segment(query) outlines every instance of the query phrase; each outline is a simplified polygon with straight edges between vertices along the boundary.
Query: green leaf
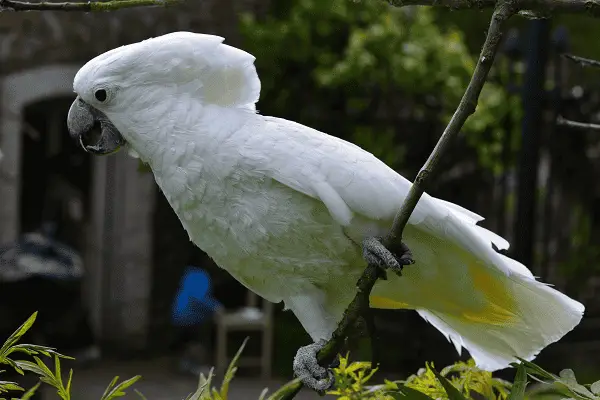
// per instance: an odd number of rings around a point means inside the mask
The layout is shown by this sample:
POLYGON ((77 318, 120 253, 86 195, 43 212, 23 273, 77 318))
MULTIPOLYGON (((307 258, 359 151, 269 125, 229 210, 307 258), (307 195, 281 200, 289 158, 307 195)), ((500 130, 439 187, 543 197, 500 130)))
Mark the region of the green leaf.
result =
POLYGON ((24 391, 24 389, 17 384, 18 383, 7 381, 0 381, 0 393, 2 393, 10 391, 24 391))
POLYGON ((289 393, 293 387, 294 387, 300 383, 300 379, 296 378, 288 382, 282 386, 276 391, 267 398, 267 400, 279 400, 285 395, 289 393))
POLYGON ((139 390, 134 388, 134 392, 143 400, 148 400, 139 390))
POLYGON ((430 367, 432 371, 440 382, 448 395, 449 400, 467 400, 465 396, 447 379, 443 376, 434 368, 430 367))
POLYGON ((525 390, 528 383, 527 380, 527 375, 526 368, 524 364, 519 364, 514 382, 511 390, 507 400, 521 400, 525 398, 525 390))
POLYGON ((24 371, 29 371, 41 376, 44 376, 44 373, 42 369, 35 363, 30 361, 24 360, 16 360, 14 362, 17 367, 18 368, 24 371))
POLYGON ((62 381, 62 373, 61 369, 60 362, 58 359, 58 357, 56 357, 55 360, 55 370, 54 375, 56 378, 60 383, 61 388, 61 390, 63 386, 62 381))
POLYGON ((562 384, 558 383, 535 385, 528 387, 527 392, 527 399, 563 399, 571 397, 570 392, 562 384))
POLYGON ((116 383, 118 380, 118 376, 112 380, 100 400, 109 400, 124 396, 126 393, 123 391, 131 386, 141 378, 141 375, 138 375, 122 382, 117 385, 116 383))
POLYGON ((18 352, 25 353, 31 355, 41 354, 48 357, 55 355, 57 355, 61 358, 68 359, 75 359, 71 357, 58 353, 55 349, 50 347, 30 344, 16 344, 9 349, 9 353, 18 352))
MULTIPOLYGON (((584 386, 578 383, 573 371, 569 369, 562 370, 558 376, 552 374, 533 363, 519 358, 522 364, 526 367, 528 374, 534 378, 542 378, 541 382, 550 383, 556 383, 566 388, 570 394, 579 399, 595 399, 594 394, 584 386)), ((514 362, 512 366, 517 366, 514 362)))
POLYGON ((576 384, 578 383, 573 370, 569 369, 565 369, 560 371, 559 376, 563 382, 570 385, 571 384, 576 384))
POLYGON ((241 355, 249 338, 247 336, 231 361, 228 367, 222 382, 221 389, 219 393, 221 398, 227 399, 227 396, 230 382, 234 377, 237 370, 237 363, 241 355))
POLYGON ((24 371, 17 365, 15 361, 12 360, 7 358, 5 361, 5 364, 8 365, 14 370, 21 375, 24 375, 24 371))
POLYGON ((73 369, 70 369, 66 389, 66 390, 69 394, 71 390, 72 379, 73 373, 73 369))
POLYGON ((110 391, 119 379, 119 376, 115 376, 112 380, 108 385, 103 394, 101 397, 101 399, 106 398, 108 395, 110 391))
POLYGON ((433 400, 431 397, 423 393, 418 390, 405 386, 399 386, 398 393, 391 393, 387 392, 386 395, 393 397, 396 400, 433 400))
POLYGON ((559 382, 565 385, 572 393, 584 398, 589 399, 595 399, 594 394, 584 386, 578 383, 575 375, 572 369, 563 369, 559 374, 560 379, 559 382))
POLYGON ((200 374, 199 379, 198 387, 196 391, 192 394, 185 399, 187 400, 195 400, 210 399, 210 392, 211 388, 210 387, 212 379, 214 375, 213 370, 215 369, 211 368, 208 373, 208 377, 205 377, 203 373, 200 374))
POLYGON ((0 349, 0 363, 4 363, 7 356, 10 352, 10 348, 14 346, 18 341, 31 327, 35 321, 37 316, 37 310, 12 334, 8 338, 0 349))
MULTIPOLYGON (((531 362, 518 357, 517 357, 523 366, 524 365, 529 375, 535 378, 535 377, 542 378, 548 381, 553 382, 557 381, 561 378, 547 371, 535 364, 531 362)), ((520 364, 514 363, 510 364, 517 369, 520 364)))
POLYGON ((600 395, 600 380, 591 384, 590 389, 595 395, 600 395))
MULTIPOLYGON (((16 360, 14 361, 17 367, 23 370, 32 372, 40 376, 41 381, 57 389, 57 393, 60 398, 64 400, 70 400, 70 392, 64 386, 62 380, 62 376, 54 374, 43 361, 39 357, 35 356, 33 358, 35 362, 23 360, 16 360)), ((54 359, 55 363, 55 371, 60 375, 60 359, 56 354, 54 359)))
MULTIPOLYGON (((52 383, 50 384, 60 390, 62 389, 62 381, 60 376, 56 376, 40 358, 34 355, 34 359, 41 372, 42 376, 49 379, 52 383)), ((58 366, 58 371, 60 371, 60 366, 58 366)))
POLYGON ((265 400, 266 398, 266 396, 268 392, 268 388, 264 388, 261 393, 258 399, 259 400, 265 400))
POLYGON ((213 387, 212 394, 212 399, 215 400, 226 400, 226 397, 222 397, 220 393, 214 388, 213 387))
POLYGON ((34 395, 41 384, 41 382, 38 382, 36 385, 31 388, 21 396, 20 400, 29 400, 34 395))

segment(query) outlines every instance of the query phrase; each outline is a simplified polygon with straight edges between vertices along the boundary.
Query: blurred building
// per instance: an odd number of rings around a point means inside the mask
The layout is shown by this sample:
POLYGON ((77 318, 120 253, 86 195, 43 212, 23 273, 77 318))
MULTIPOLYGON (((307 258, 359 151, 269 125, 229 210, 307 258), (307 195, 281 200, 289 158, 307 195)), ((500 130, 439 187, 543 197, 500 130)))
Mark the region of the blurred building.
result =
MULTIPOLYGON (((37 229, 43 221, 51 219, 59 222, 59 238, 82 253, 86 268, 85 293, 95 332, 102 341, 133 349, 147 347, 150 328, 154 324, 151 317, 153 281, 162 279, 154 263, 155 214, 157 191, 152 175, 138 171, 138 162, 123 153, 108 157, 92 157, 82 152, 69 138, 66 126, 66 115, 73 98, 72 81, 77 70, 89 59, 114 47, 177 30, 188 30, 224 36, 228 43, 235 44, 239 40, 236 33, 239 12, 261 12, 267 0, 191 0, 180 6, 165 8, 130 9, 107 13, 71 13, 57 12, 1 13, 0 18, 0 147, 4 156, 0 164, 0 243, 9 244, 22 233, 37 229)), ((181 278, 175 273, 171 281, 176 282, 181 278)), ((184 241, 189 245, 186 234, 184 241)))

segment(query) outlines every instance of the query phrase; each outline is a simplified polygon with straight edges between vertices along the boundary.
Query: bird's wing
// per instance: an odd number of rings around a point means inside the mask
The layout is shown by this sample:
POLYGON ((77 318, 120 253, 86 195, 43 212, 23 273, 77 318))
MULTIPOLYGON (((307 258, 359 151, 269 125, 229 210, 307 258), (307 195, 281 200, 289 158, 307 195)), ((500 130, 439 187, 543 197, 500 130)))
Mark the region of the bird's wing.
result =
MULTIPOLYGON (((251 132, 240 149, 242 158, 255 169, 291 188, 323 202, 334 219, 341 225, 350 229, 351 233, 363 237, 368 234, 385 234, 390 228, 394 217, 408 194, 411 183, 372 154, 349 142, 294 122, 278 118, 258 116, 245 126, 251 132)), ((492 247, 492 242, 498 249, 506 249, 509 245, 505 239, 476 224, 482 217, 458 205, 436 198, 424 193, 408 221, 409 228, 415 228, 444 239, 460 242, 459 244, 485 258, 492 257, 505 273, 517 272, 532 277, 531 272, 521 264, 507 258, 511 262, 495 260, 501 257, 492 247), (454 219, 462 228, 460 236, 449 229, 448 218, 454 219)))
MULTIPOLYGON (((250 137, 242 151, 244 159, 249 160, 254 168, 262 169, 268 176, 293 189, 320 200, 325 204, 338 223, 345 226, 349 224, 354 214, 359 214, 370 219, 390 222, 410 189, 410 182, 398 174, 370 153, 348 142, 294 122, 283 119, 268 117, 260 117, 259 122, 250 128, 260 133, 250 137)), ((417 221, 420 209, 412 215, 411 222, 417 221)))
MULTIPOLYGON (((396 172, 369 152, 349 142, 294 122, 279 118, 258 116, 246 127, 254 132, 241 150, 243 158, 252 163, 252 167, 263 170, 266 175, 291 188, 323 202, 335 220, 344 227, 371 222, 386 230, 390 228, 394 217, 409 192, 412 183, 396 172)), ((444 233, 443 220, 451 215, 474 227, 490 248, 492 242, 500 249, 508 249, 508 242, 494 233, 475 225, 482 217, 458 205, 423 194, 408 222, 412 226, 444 233)))
MULTIPOLYGON (((491 243, 500 248, 508 248, 506 240, 476 224, 481 217, 459 206, 424 194, 410 218, 404 237, 420 267, 407 269, 401 278, 394 277, 378 283, 371 295, 371 305, 380 308, 412 308, 450 339, 458 348, 466 347, 480 367, 492 370, 506 367, 518 355, 531 360, 544 346, 557 340, 580 322, 584 306, 536 280, 525 266, 495 251, 491 243)), ((254 136, 244 151, 254 157, 255 165, 277 181, 323 202, 337 223, 352 228, 359 235, 365 235, 365 220, 379 222, 388 229, 395 214, 408 194, 411 183, 371 154, 347 142, 292 122, 273 118, 264 118, 262 125, 255 127, 254 136)))

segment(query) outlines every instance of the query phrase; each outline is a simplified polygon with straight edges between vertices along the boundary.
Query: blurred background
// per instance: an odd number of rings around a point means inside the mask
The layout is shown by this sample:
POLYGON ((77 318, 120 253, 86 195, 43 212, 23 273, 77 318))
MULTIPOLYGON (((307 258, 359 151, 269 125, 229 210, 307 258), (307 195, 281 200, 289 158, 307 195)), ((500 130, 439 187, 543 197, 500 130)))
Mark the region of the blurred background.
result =
MULTIPOLYGON (((363 146, 412 181, 433 148, 466 87, 484 39, 490 12, 405 7, 400 10, 378 1, 320 0, 188 0, 182 5, 165 9, 141 8, 98 14, 46 12, 0 14, 0 327, 4 339, 35 311, 40 313, 28 339, 77 357, 75 389, 100 393, 114 375, 143 374, 146 387, 140 390, 149 398, 179 398, 194 390, 197 373, 231 358, 245 337, 249 336, 233 398, 256 398, 263 387, 288 380, 295 350, 310 341, 293 315, 278 305, 264 304, 194 247, 153 180, 152 175, 124 152, 110 157, 90 157, 69 139, 65 117, 73 99, 72 78, 85 61, 111 48, 181 29, 221 35, 231 44, 254 54, 263 87, 258 109, 262 113, 294 120, 363 146), (192 281, 202 292, 182 296, 196 299, 194 304, 177 303, 192 281)), ((558 115, 582 122, 600 122, 600 70, 584 69, 560 56, 563 52, 600 59, 600 26, 591 18, 572 16, 543 21, 514 18, 476 112, 442 161, 442 172, 428 192, 466 207, 486 217, 482 223, 513 243, 508 254, 529 266, 537 276, 587 305, 582 325, 540 354, 539 363, 552 371, 569 365, 583 379, 600 376, 600 300, 600 191, 595 188, 600 175, 600 131, 577 130, 554 124, 558 115)), ((383 377, 398 378, 416 372, 427 360, 444 367, 458 358, 454 349, 441 335, 412 312, 378 310, 376 314, 383 377)), ((370 341, 362 340, 351 358, 370 358, 370 341)))

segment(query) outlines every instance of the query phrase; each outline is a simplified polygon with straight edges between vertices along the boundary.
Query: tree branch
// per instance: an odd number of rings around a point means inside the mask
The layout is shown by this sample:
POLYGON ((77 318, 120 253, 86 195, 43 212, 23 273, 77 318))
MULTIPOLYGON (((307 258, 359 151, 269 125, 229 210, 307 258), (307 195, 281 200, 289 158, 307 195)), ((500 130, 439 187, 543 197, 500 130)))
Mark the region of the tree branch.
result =
POLYGON ((595 60, 581 57, 569 54, 562 54, 563 57, 567 59, 576 63, 582 67, 591 67, 600 68, 600 61, 595 60))
POLYGON ((418 174, 400 210, 396 215, 391 232, 386 239, 386 246, 398 241, 402 238, 402 233, 430 178, 436 171, 439 160, 450 143, 457 135, 469 116, 474 113, 482 89, 486 81, 502 37, 504 22, 516 12, 514 1, 499 1, 492 16, 486 39, 481 51, 476 67, 469 84, 453 116, 428 159, 418 174))
MULTIPOLYGON (((439 160, 447 149, 450 142, 457 136, 468 117, 474 113, 482 89, 486 81, 494 59, 501 42, 504 24, 517 10, 514 0, 498 0, 492 16, 486 39, 481 51, 476 67, 469 84, 453 116, 428 159, 418 174, 402 206, 396 215, 391 231, 384 241, 384 245, 388 247, 401 242, 403 231, 410 217, 432 176, 436 173, 439 160)), ((332 337, 318 355, 318 359, 321 364, 329 364, 339 352, 350 329, 365 309, 369 307, 369 299, 370 293, 379 276, 378 266, 369 265, 357 282, 357 293, 345 312, 332 337)), ((301 390, 301 383, 288 386, 289 391, 278 398, 282 400, 292 399, 301 390)))
MULTIPOLYGON (((537 11, 544 15, 551 13, 574 14, 588 13, 594 16, 600 16, 600 0, 518 0, 518 11, 537 11)), ((432 6, 449 8, 454 10, 481 9, 492 8, 496 6, 497 0, 385 0, 391 5, 399 7, 406 6, 432 6)))
POLYGON ((583 130, 590 130, 600 132, 600 124, 588 123, 584 123, 570 120, 566 119, 559 115, 556 120, 557 125, 564 126, 571 128, 583 130))
POLYGON ((169 6, 180 2, 180 0, 118 0, 103 2, 92 1, 82 2, 31 2, 15 0, 0 0, 0 11, 45 11, 92 12, 111 11, 128 8, 141 7, 169 6))

